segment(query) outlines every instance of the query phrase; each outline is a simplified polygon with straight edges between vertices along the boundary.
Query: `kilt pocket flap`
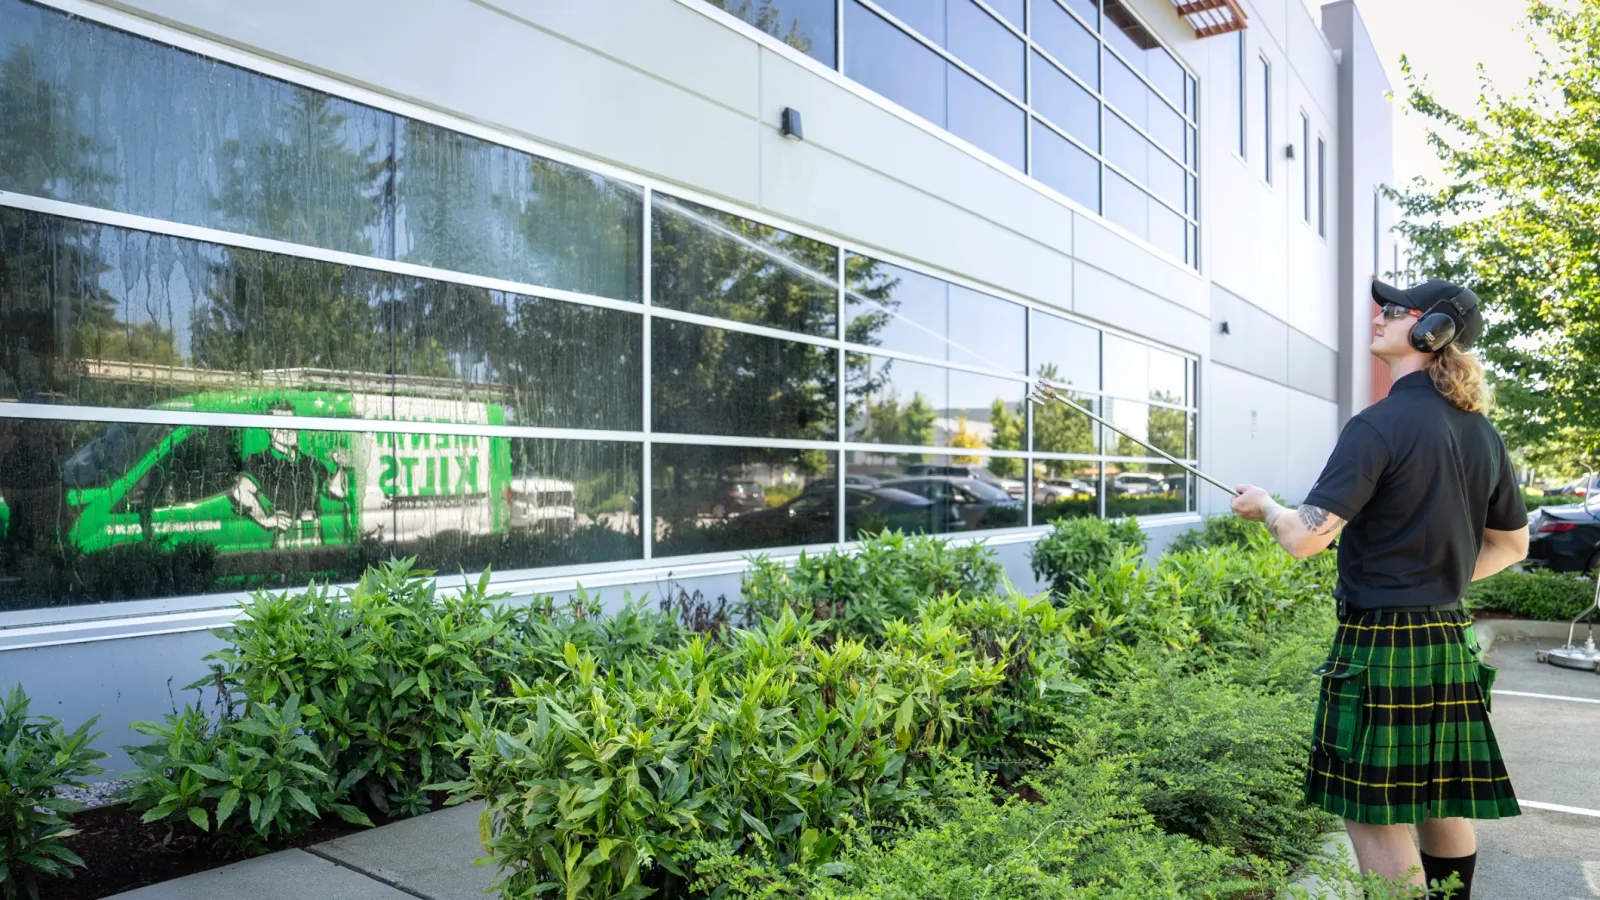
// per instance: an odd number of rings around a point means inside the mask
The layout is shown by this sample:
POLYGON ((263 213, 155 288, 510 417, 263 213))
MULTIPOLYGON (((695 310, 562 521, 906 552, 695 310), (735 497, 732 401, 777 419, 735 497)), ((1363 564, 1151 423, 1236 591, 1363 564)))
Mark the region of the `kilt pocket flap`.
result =
POLYGON ((1330 659, 1313 671, 1322 678, 1314 730, 1314 739, 1325 753, 1336 759, 1347 760, 1353 758, 1365 726, 1363 709, 1368 677, 1365 665, 1330 659))
POLYGON ((1478 683, 1484 707, 1485 712, 1491 712, 1491 690, 1498 674, 1498 668, 1480 661, 1476 663, 1478 675, 1478 683))

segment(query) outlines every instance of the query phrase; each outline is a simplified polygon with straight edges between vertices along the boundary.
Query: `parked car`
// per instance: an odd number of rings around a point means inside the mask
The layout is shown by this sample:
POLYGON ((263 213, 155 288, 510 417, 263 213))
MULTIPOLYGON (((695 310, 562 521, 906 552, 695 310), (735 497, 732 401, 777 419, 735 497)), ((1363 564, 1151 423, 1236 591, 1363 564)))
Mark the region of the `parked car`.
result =
POLYGON ((1543 496, 1565 496, 1584 497, 1600 492, 1600 475, 1578 479, 1562 486, 1544 489, 1543 496))
POLYGON ((1594 571, 1600 568, 1600 500, 1591 500, 1586 504, 1542 507, 1530 514, 1528 563, 1545 566, 1555 571, 1594 571))
POLYGON ((1116 495, 1128 495, 1133 496, 1145 494, 1163 492, 1165 479, 1162 475, 1153 473, 1125 472, 1114 476, 1111 481, 1111 494, 1116 495))
MULTIPOLYGON (((847 483, 845 501, 847 536, 853 536, 858 528, 897 529, 908 532, 949 531, 950 522, 936 523, 940 508, 927 498, 894 488, 853 486, 847 483)), ((779 507, 750 513, 740 518, 740 527, 756 530, 767 529, 788 534, 815 532, 828 534, 827 540, 833 540, 838 505, 832 492, 819 490, 805 492, 779 507)))
POLYGON ((704 480, 690 480, 685 485, 686 493, 696 515, 724 519, 768 508, 764 490, 758 482, 711 478, 704 480))
POLYGON ((930 500, 937 506, 949 512, 950 530, 967 530, 983 527, 1000 527, 1023 524, 1023 504, 994 483, 978 479, 950 476, 930 476, 895 479, 883 482, 881 487, 899 489, 930 500))
MULTIPOLYGON (((802 491, 803 494, 830 493, 836 491, 837 481, 831 478, 822 478, 808 483, 802 491)), ((868 476, 856 474, 845 475, 845 487, 872 488, 880 485, 880 479, 868 476)))
POLYGON ((1002 478, 995 475, 985 467, 973 465, 914 464, 906 468, 906 476, 911 477, 940 476, 945 477, 968 478, 992 484, 1000 488, 1011 497, 1020 501, 1025 496, 1026 484, 1022 479, 1002 478))
POLYGON ((1092 499, 1098 494, 1095 486, 1083 481, 1071 478, 1043 480, 1035 482, 1034 499, 1035 504, 1047 504, 1072 500, 1092 499))

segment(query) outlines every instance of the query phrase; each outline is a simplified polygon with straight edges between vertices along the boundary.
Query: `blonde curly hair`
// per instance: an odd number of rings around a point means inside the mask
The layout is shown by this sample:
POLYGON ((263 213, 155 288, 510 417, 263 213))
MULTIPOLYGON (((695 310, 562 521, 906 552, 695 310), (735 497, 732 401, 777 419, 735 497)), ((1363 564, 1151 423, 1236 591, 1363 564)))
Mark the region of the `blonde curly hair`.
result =
POLYGON ((1460 350, 1451 344, 1433 354, 1426 368, 1428 374, 1434 386, 1451 404, 1464 411, 1486 414, 1493 405, 1493 394, 1476 354, 1460 350))

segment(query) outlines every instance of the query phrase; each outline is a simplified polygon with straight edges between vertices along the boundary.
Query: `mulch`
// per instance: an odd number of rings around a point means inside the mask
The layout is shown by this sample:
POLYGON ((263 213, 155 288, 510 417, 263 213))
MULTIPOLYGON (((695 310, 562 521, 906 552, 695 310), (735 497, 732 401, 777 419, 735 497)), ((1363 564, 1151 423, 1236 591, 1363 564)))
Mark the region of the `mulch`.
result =
MULTIPOLYGON (((73 825, 81 831, 65 841, 86 863, 86 868, 74 868, 72 878, 47 879, 40 883, 40 896, 52 900, 95 900, 234 863, 260 854, 221 846, 193 828, 140 823, 140 814, 121 804, 86 811, 73 817, 73 825)), ((307 847, 368 829, 329 814, 302 834, 270 843, 267 852, 307 847)), ((387 823, 374 815, 373 820, 378 826, 387 823)))

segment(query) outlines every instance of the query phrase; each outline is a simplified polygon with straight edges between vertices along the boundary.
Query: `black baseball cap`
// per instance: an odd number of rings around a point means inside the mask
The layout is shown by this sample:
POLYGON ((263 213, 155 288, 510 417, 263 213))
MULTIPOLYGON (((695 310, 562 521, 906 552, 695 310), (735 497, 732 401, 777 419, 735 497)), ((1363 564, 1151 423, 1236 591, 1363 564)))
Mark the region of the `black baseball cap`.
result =
POLYGON ((1452 344, 1463 350, 1471 347, 1482 331, 1482 320, 1478 297, 1470 290, 1441 279, 1431 279, 1420 284, 1404 289, 1379 281, 1373 281, 1371 289, 1372 298, 1379 304, 1392 304, 1426 313, 1439 312, 1450 317, 1457 328, 1452 344))

